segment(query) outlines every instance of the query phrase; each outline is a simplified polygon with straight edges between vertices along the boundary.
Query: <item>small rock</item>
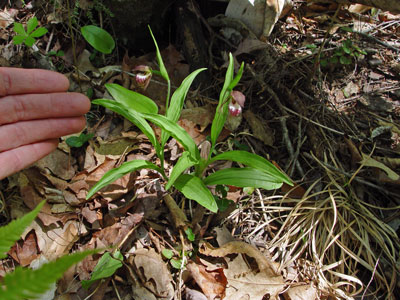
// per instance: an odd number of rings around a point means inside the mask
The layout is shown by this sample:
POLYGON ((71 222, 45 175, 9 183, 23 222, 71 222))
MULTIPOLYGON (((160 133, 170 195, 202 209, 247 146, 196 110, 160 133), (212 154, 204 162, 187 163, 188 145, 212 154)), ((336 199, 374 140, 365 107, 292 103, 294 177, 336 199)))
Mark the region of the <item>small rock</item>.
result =
POLYGON ((372 59, 367 62, 369 63, 371 67, 375 67, 380 65, 384 62, 382 60, 378 59, 372 59))

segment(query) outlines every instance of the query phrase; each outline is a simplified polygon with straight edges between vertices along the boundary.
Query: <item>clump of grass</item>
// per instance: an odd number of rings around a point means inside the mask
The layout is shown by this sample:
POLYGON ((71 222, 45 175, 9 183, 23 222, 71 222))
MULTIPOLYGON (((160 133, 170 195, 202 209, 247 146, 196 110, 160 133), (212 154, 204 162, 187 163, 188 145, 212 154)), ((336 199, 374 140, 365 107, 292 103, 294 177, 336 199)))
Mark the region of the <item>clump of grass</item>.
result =
POLYGON ((299 258, 305 258, 315 264, 313 278, 320 289, 344 299, 350 299, 357 294, 369 292, 377 295, 387 295, 387 299, 391 299, 396 283, 396 263, 399 258, 399 240, 395 231, 374 214, 374 210, 387 209, 374 206, 360 199, 356 191, 358 182, 352 181, 356 174, 352 175, 351 180, 342 173, 327 167, 328 163, 339 169, 333 155, 326 155, 323 162, 314 157, 315 161, 321 166, 322 173, 320 179, 312 184, 301 199, 290 199, 288 194, 277 201, 276 196, 267 203, 264 198, 260 209, 269 214, 269 223, 276 221, 281 223, 280 229, 269 244, 271 250, 280 261, 282 269, 299 262, 299 258), (364 277, 366 269, 370 279, 364 277))

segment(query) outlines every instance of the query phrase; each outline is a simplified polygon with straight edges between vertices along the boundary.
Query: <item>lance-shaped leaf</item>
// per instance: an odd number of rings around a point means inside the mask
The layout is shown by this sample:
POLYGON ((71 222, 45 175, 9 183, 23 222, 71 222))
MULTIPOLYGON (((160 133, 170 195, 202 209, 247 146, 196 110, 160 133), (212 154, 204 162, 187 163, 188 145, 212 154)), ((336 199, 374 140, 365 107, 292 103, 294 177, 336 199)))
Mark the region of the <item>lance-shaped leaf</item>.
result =
POLYGON ((187 174, 183 174, 178 177, 174 184, 175 187, 187 198, 195 201, 199 203, 199 204, 213 212, 217 212, 218 207, 214 198, 210 191, 205 185, 201 179, 195 176, 187 174))
POLYGON ((89 25, 81 27, 81 32, 86 41, 95 49, 100 52, 106 54, 110 54, 113 50, 115 48, 115 44, 114 40, 110 34, 108 32, 101 28, 97 26, 92 25, 89 25))
MULTIPOLYGON (((166 117, 173 122, 177 122, 179 119, 187 93, 193 81, 198 74, 207 68, 203 68, 197 70, 193 72, 184 79, 180 86, 176 89, 171 98, 170 104, 167 110, 166 117)), ((169 137, 168 133, 164 131, 162 133, 162 145, 165 144, 169 137)))
POLYGON ((149 30, 156 48, 156 53, 157 61, 159 65, 161 75, 167 82, 170 80, 168 74, 168 73, 163 62, 159 48, 155 38, 150 27, 151 26, 148 26, 149 30))
POLYGON ((257 169, 248 167, 244 168, 235 168, 223 169, 216 172, 210 175, 203 180, 206 185, 216 185, 221 184, 230 185, 238 187, 246 187, 263 188, 269 190, 280 188, 282 185, 282 180, 277 178, 274 176, 265 173, 257 169))
POLYGON ((88 199, 94 195, 97 191, 118 179, 129 173, 142 169, 146 168, 156 170, 159 172, 162 172, 160 168, 152 163, 144 160, 135 160, 123 163, 120 167, 113 169, 105 173, 101 179, 94 185, 88 193, 86 199, 88 199))
POLYGON ((185 151, 178 160, 173 169, 170 175, 169 180, 165 188, 167 190, 173 185, 175 181, 184 171, 190 167, 191 167, 198 163, 198 160, 193 159, 189 152, 185 151))
POLYGON ((220 94, 219 101, 214 118, 211 129, 211 141, 213 148, 215 145, 218 137, 225 123, 228 113, 228 104, 229 104, 227 100, 230 95, 228 88, 230 86, 233 79, 234 66, 232 54, 230 52, 229 57, 229 65, 226 73, 225 80, 223 87, 220 94))
POLYGON ((158 157, 161 157, 161 148, 157 140, 154 132, 152 128, 142 116, 140 113, 130 109, 128 109, 122 104, 118 102, 112 100, 106 99, 97 99, 91 102, 94 104, 101 105, 121 115, 137 126, 147 137, 155 148, 158 157))
POLYGON ((35 299, 48 290, 54 282, 61 278, 65 271, 67 271, 70 267, 83 259, 87 256, 96 252, 92 250, 93 251, 87 251, 64 256, 56 260, 43 265, 38 269, 35 270, 28 268, 17 267, 14 272, 6 274, 3 280, 0 290, 0 299, 14 300, 35 299))
POLYGON ((4 226, 0 227, 0 259, 3 259, 7 257, 7 254, 6 254, 15 243, 17 241, 21 238, 22 233, 24 232, 26 227, 30 225, 40 211, 45 202, 46 201, 42 201, 36 208, 27 214, 20 218, 12 221, 8 224, 4 226))
POLYGON ((137 111, 143 113, 152 113, 156 114, 158 112, 158 108, 155 102, 149 98, 143 95, 130 90, 123 87, 117 84, 104 84, 107 90, 114 99, 118 102, 122 104, 128 109, 137 111))
POLYGON ((243 74, 244 67, 244 63, 243 61, 238 72, 232 81, 229 85, 227 89, 229 92, 233 90, 239 82, 243 74))
POLYGON ((160 127, 182 144, 186 151, 190 152, 194 159, 200 159, 200 154, 196 144, 190 136, 184 129, 174 122, 173 122, 164 116, 160 115, 152 114, 142 114, 143 117, 153 123, 160 127))
POLYGON ((264 172, 290 185, 294 185, 293 184, 290 179, 275 166, 272 163, 260 156, 246 151, 238 151, 230 151, 222 153, 212 158, 208 163, 210 164, 218 160, 224 160, 235 161, 246 165, 264 172))
POLYGON ((100 259, 95 267, 89 280, 82 280, 81 283, 83 288, 87 289, 96 281, 100 279, 107 278, 111 276, 123 265, 122 262, 124 258, 120 251, 116 251, 112 256, 109 252, 104 253, 100 259))

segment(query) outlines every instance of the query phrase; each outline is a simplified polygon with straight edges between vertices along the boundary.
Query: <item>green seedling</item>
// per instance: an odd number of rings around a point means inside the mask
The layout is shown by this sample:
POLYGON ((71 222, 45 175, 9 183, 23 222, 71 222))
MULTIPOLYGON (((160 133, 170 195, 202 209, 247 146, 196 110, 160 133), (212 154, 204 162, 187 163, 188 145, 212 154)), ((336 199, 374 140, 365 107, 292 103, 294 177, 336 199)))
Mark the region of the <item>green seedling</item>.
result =
POLYGON ((92 284, 96 281, 102 279, 110 277, 123 265, 122 262, 124 258, 120 251, 116 251, 112 256, 109 252, 104 253, 98 262, 93 271, 89 280, 82 280, 81 284, 84 289, 89 289, 92 284))
POLYGON ((195 235, 190 227, 189 226, 186 230, 185 228, 185 233, 189 241, 193 242, 195 239, 195 235))
POLYGON ((68 146, 78 148, 82 146, 95 135, 92 133, 86 134, 82 133, 78 136, 73 136, 66 139, 66 142, 68 146))
POLYGON ((52 56, 61 57, 65 55, 64 51, 60 50, 56 51, 50 51, 46 54, 49 56, 52 56))
POLYGON ((37 38, 41 37, 47 33, 48 31, 46 28, 42 27, 35 28, 38 26, 38 21, 36 17, 33 17, 27 21, 27 29, 25 30, 22 24, 17 22, 14 23, 14 31, 18 34, 13 37, 13 41, 15 45, 18 45, 24 43, 26 46, 31 47, 35 44, 37 38))
POLYGON ((352 40, 348 39, 343 42, 341 46, 334 51, 333 57, 330 58, 330 63, 335 64, 339 63, 343 65, 347 65, 351 64, 351 63, 362 55, 366 55, 367 53, 363 50, 358 47, 352 40))
MULTIPOLYGON (((91 198, 98 191, 126 174, 145 168, 152 169, 158 171, 165 181, 165 190, 175 189, 179 191, 188 199, 193 200, 213 212, 218 212, 218 205, 208 186, 223 185, 230 185, 242 188, 247 187, 262 188, 270 190, 280 188, 284 182, 292 186, 291 180, 270 162, 261 156, 242 150, 227 151, 219 154, 215 151, 217 140, 223 128, 228 115, 237 116, 241 111, 242 99, 237 100, 236 96, 239 92, 234 90, 242 75, 244 67, 243 62, 235 77, 233 57, 230 53, 228 67, 211 128, 211 149, 206 157, 200 156, 200 152, 195 142, 185 130, 177 124, 189 89, 196 76, 206 69, 199 69, 191 73, 174 92, 170 98, 169 87, 166 98, 166 111, 165 115, 158 114, 158 108, 154 101, 139 93, 124 88, 116 84, 106 84, 105 87, 114 100, 108 99, 96 99, 91 103, 103 106, 123 116, 139 128, 147 137, 153 146, 160 163, 156 164, 145 160, 133 160, 122 164, 118 168, 108 171, 92 188, 88 193, 87 199, 91 198), (170 136, 174 138, 183 146, 184 151, 168 175, 164 167, 164 148, 170 136), (219 160, 226 161, 231 161, 247 166, 243 168, 236 167, 220 170, 212 173, 208 170, 210 165, 219 160), (161 139, 157 138, 155 133, 149 122, 161 128, 161 139)), ((142 84, 151 78, 151 74, 160 75, 170 85, 170 81, 155 39, 151 32, 155 44, 159 70, 153 70, 145 69, 146 73, 138 78, 142 84)))
POLYGON ((167 259, 168 259, 172 267, 178 270, 182 269, 185 265, 187 261, 186 255, 190 257, 192 254, 192 252, 183 252, 182 254, 182 250, 179 254, 179 257, 175 258, 174 257, 174 253, 172 250, 168 249, 163 249, 162 251, 162 255, 167 259))

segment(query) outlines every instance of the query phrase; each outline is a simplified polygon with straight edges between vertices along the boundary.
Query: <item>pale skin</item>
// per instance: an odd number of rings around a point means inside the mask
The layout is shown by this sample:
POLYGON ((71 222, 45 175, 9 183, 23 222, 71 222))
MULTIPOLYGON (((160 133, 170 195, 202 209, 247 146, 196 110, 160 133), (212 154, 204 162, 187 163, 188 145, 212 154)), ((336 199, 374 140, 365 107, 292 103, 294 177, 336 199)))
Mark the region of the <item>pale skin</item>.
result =
POLYGON ((78 93, 68 93, 69 82, 66 77, 58 73, 45 70, 40 70, 9 68, 0 67, 0 180, 31 165, 56 149, 59 141, 59 137, 81 131, 85 126, 84 114, 90 109, 90 100, 85 96, 78 93))

